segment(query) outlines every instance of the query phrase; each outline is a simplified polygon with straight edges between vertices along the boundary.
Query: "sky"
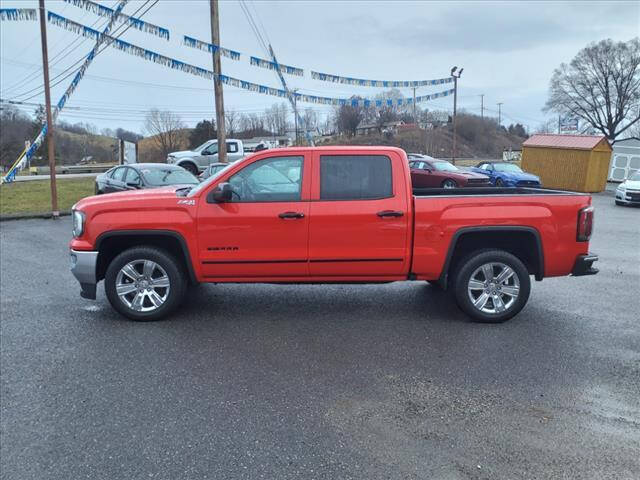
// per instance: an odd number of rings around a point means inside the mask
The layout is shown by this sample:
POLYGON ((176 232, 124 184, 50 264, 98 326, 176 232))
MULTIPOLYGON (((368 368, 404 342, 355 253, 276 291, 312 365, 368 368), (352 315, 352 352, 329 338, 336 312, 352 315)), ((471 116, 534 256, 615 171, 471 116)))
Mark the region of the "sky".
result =
MULTIPOLYGON (((347 98, 355 94, 372 98, 383 89, 336 84, 310 79, 310 70, 345 76, 377 80, 422 80, 448 77, 452 66, 465 68, 458 85, 458 109, 480 114, 481 94, 484 94, 485 115, 497 117, 497 102, 502 102, 502 125, 519 122, 533 130, 552 116, 543 112, 552 71, 563 62, 569 62, 586 44, 608 38, 624 42, 640 34, 640 2, 523 2, 501 2, 274 1, 248 0, 244 2, 267 43, 272 45, 279 62, 305 69, 304 77, 285 75, 288 87, 312 95, 347 98)), ((101 128, 123 128, 144 134, 144 115, 151 108, 176 111, 188 127, 215 115, 212 81, 177 71, 117 50, 107 49, 97 56, 59 118, 71 123, 88 122, 101 128)), ((39 22, 35 21, 1 21, 0 26, 0 98, 24 102, 20 109, 32 113, 36 104, 44 102, 39 22)), ((205 0, 160 0, 142 16, 142 20, 170 29, 170 41, 130 28, 120 39, 181 61, 211 69, 211 55, 181 44, 183 34, 210 42, 209 2, 205 0)), ((245 80, 281 89, 276 72, 249 65, 249 55, 269 58, 251 27, 240 2, 220 0, 221 46, 242 52, 239 62, 222 57, 222 73, 245 80)), ((58 100, 72 78, 59 81, 54 78, 89 52, 95 43, 48 22, 47 27, 53 103, 58 100)), ((260 112, 281 99, 225 85, 224 92, 225 108, 244 113, 260 112)), ((100 29, 107 20, 62 0, 45 0, 47 9, 74 21, 100 29)), ((452 96, 420 104, 423 109, 453 111, 452 96)), ((0 8, 37 8, 37 0, 0 0, 0 8)), ((151 3, 138 0, 127 3, 123 13, 143 12, 151 3)), ((417 95, 438 92, 450 86, 419 87, 417 95)), ((321 115, 329 113, 332 107, 307 104, 321 115)), ((117 4, 116 0, 97 2, 112 8, 117 4)), ((412 89, 401 89, 409 97, 412 89)))

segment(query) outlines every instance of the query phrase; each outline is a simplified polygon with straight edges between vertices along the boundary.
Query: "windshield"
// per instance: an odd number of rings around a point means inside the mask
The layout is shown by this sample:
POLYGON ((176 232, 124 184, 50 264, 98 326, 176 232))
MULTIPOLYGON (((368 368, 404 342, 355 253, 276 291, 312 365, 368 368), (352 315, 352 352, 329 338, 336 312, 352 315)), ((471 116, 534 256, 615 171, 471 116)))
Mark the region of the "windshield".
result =
POLYGON ((633 181, 640 181, 640 171, 638 171, 632 175, 628 178, 628 180, 633 181))
POLYGON ((194 149, 193 151, 200 151, 212 142, 212 140, 208 140, 194 149))
POLYGON ((161 186, 183 184, 199 184, 198 179, 191 173, 181 168, 148 168, 140 170, 149 186, 161 186))
POLYGON ((209 177, 207 178, 196 186, 191 189, 187 195, 189 197, 196 195, 197 193, 201 191, 209 185, 214 181, 224 172, 232 165, 232 162, 220 170, 217 171, 209 177))
POLYGON ((494 164, 494 168, 496 171, 503 172, 523 173, 523 171, 516 165, 512 164, 508 164, 498 163, 499 164, 494 164))
POLYGON ((458 171, 459 169, 455 166, 449 163, 450 162, 441 161, 439 162, 431 162, 431 164, 437 172, 438 171, 458 171))

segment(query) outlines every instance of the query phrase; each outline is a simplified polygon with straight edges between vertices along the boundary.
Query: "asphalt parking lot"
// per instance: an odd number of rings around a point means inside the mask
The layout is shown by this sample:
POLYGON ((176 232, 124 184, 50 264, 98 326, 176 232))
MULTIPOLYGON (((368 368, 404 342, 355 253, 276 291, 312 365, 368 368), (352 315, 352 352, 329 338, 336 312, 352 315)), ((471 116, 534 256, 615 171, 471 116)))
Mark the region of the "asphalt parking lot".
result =
POLYGON ((392 479, 638 478, 640 458, 640 208, 614 207, 612 195, 595 195, 596 227, 591 249, 600 255, 599 274, 592 277, 547 279, 533 285, 530 303, 520 315, 503 325, 471 324, 443 294, 418 281, 376 286, 205 285, 171 321, 138 324, 121 319, 109 306, 101 286, 96 303, 79 298, 77 283, 68 270, 69 219, 2 222, 0 226, 1 300, 1 479, 289 479, 392 479))

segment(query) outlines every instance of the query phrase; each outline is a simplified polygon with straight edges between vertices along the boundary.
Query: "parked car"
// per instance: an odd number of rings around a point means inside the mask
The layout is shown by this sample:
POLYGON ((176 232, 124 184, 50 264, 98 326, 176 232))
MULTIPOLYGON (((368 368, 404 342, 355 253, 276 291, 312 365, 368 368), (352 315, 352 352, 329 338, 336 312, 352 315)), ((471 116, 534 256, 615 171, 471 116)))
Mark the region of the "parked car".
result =
POLYGON ((383 283, 403 280, 436 282, 452 290, 461 309, 480 322, 503 322, 516 314, 525 306, 531 290, 531 274, 539 281, 546 277, 590 275, 598 272, 592 265, 599 258, 588 251, 594 216, 590 194, 523 188, 505 193, 504 189, 433 189, 426 193, 412 190, 406 152, 394 147, 350 147, 332 146, 266 150, 248 157, 194 187, 170 187, 84 198, 73 207, 73 238, 70 244, 71 270, 80 283, 81 297, 96 299, 96 286, 103 278, 107 298, 115 310, 134 321, 157 320, 179 307, 187 291, 200 282, 221 283, 383 283))
POLYGON ((477 166, 472 168, 471 171, 488 175, 492 184, 497 187, 540 187, 541 183, 538 176, 525 172, 518 166, 512 163, 506 162, 480 162, 477 166))
POLYGON ((217 162, 210 165, 199 175, 199 179, 202 181, 217 173, 231 164, 227 163, 223 163, 217 162))
POLYGON ((431 159, 413 160, 409 161, 412 182, 414 188, 439 188, 478 187, 491 186, 489 176, 459 169, 455 165, 443 160, 438 160, 428 157, 431 159))
MULTIPOLYGON (((181 166, 193 174, 197 175, 205 170, 209 165, 218 161, 218 141, 215 139, 206 142, 193 150, 173 152, 168 155, 167 159, 167 163, 181 166)), ((242 159, 245 155, 244 148, 242 140, 230 139, 226 139, 227 149, 227 161, 230 163, 242 159)))
POLYGON ((138 189, 154 188, 171 185, 194 185, 199 183, 197 178, 189 172, 180 167, 172 165, 149 163, 143 163, 139 164, 132 164, 114 167, 106 172, 97 176, 95 182, 95 195, 138 189))
POLYGON ((640 205, 640 171, 637 171, 632 174, 619 185, 616 190, 616 196, 615 201, 616 205, 640 205))

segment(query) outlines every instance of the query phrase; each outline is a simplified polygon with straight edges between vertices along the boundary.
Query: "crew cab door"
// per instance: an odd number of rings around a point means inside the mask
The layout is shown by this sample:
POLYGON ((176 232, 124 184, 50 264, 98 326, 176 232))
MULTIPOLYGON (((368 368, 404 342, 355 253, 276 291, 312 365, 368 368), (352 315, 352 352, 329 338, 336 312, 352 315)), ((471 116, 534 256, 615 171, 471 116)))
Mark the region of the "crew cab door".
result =
POLYGON ((308 277, 308 232, 309 224, 310 158, 306 158, 309 154, 295 154, 277 155, 271 153, 242 166, 240 170, 234 169, 221 177, 217 183, 229 182, 234 192, 230 202, 216 203, 202 197, 198 210, 198 240, 199 258, 204 277, 208 280, 238 278, 244 281, 270 278, 279 279, 287 277, 308 277))
POLYGON ((339 153, 315 151, 313 159, 313 180, 309 235, 309 269, 312 277, 382 277, 403 275, 408 271, 409 231, 410 225, 409 186, 403 159, 395 152, 355 154, 352 150, 339 153))

